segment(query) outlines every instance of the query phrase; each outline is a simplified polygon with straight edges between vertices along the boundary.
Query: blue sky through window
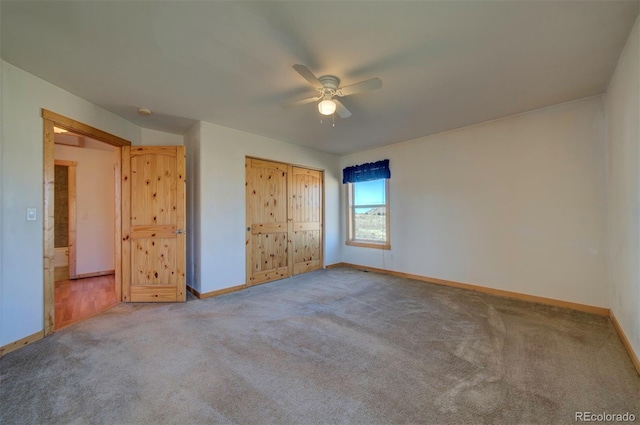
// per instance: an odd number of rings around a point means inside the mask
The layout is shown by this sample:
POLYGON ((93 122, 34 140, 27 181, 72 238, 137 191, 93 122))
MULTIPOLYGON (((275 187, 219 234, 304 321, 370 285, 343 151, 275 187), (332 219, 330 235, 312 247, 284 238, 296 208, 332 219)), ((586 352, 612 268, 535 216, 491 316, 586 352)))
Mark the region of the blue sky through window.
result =
POLYGON ((383 204, 385 203, 385 179, 379 179, 370 181, 353 183, 354 187, 354 205, 360 205, 383 204))

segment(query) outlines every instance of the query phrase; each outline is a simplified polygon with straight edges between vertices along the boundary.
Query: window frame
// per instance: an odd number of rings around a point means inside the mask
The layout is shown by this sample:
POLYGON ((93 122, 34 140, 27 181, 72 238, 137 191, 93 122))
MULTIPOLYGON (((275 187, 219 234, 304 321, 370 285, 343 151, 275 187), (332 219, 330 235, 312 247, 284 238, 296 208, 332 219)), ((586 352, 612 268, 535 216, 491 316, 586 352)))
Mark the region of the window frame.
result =
POLYGON ((346 220, 347 228, 345 244, 351 246, 390 250, 390 214, 389 179, 381 179, 385 181, 385 204, 358 205, 354 205, 354 183, 346 183, 346 220), (369 207, 374 208, 383 206, 386 208, 385 221, 385 241, 378 241, 362 239, 355 239, 355 208, 369 207))

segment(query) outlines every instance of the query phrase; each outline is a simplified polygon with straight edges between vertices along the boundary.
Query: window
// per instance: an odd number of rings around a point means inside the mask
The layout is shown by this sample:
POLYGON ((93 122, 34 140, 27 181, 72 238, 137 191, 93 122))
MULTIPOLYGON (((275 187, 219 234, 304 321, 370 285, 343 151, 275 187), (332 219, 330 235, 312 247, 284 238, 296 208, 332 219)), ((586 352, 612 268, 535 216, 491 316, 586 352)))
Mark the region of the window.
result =
POLYGON ((388 194, 389 188, 388 179, 376 179, 367 181, 347 183, 347 203, 348 207, 347 220, 347 245, 359 246, 383 249, 390 249, 389 234, 389 219, 388 194))
POLYGON ((347 167, 343 169, 343 184, 346 184, 347 202, 347 237, 346 244, 350 245, 382 249, 390 249, 389 228, 389 185, 388 180, 391 176, 388 159, 380 161, 347 167))

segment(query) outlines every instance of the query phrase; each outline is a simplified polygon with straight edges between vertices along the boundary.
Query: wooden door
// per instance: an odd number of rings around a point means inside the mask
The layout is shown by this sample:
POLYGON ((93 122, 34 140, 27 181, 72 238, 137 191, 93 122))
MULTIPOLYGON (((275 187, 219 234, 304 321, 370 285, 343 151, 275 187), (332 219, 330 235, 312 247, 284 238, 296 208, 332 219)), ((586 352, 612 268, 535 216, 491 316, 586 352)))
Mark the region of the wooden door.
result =
POLYGON ((323 171, 312 170, 276 162, 246 158, 246 211, 247 235, 246 240, 247 286, 263 283, 322 268, 323 212, 323 171))
POLYGON ((290 276, 293 272, 289 244, 289 229, 287 197, 290 174, 288 165, 280 163, 249 158, 245 160, 246 173, 246 250, 247 268, 246 285, 250 286, 290 276))
POLYGON ((185 148, 181 146, 143 147, 134 147, 124 146, 122 150, 122 297, 125 302, 168 302, 185 301, 186 297, 185 265, 186 261, 185 226, 185 148))
POLYGON ((323 176, 321 171, 307 169, 293 166, 292 171, 290 197, 290 204, 292 227, 293 275, 320 269, 322 265, 322 240, 323 236, 322 219, 323 176))

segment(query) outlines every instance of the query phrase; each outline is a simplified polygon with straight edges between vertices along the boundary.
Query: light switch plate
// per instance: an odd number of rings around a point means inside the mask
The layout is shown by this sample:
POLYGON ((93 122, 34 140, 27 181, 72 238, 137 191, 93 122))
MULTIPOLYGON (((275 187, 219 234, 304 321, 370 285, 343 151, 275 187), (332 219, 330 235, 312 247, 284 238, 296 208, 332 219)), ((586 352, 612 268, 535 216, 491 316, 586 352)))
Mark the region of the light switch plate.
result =
POLYGON ((36 219, 36 208, 27 208, 27 221, 35 221, 36 219))

